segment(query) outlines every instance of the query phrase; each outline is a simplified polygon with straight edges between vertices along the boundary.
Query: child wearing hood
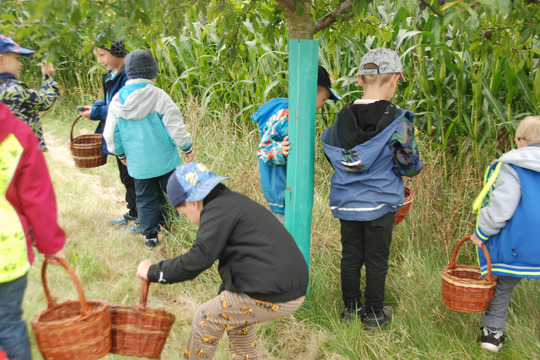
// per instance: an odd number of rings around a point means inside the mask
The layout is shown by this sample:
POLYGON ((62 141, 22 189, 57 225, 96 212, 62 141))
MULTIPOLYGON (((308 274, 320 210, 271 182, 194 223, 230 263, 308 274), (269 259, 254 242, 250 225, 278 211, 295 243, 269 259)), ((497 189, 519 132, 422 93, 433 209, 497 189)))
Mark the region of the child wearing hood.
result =
POLYGON ((127 55, 125 61, 125 69, 128 80, 125 85, 114 97, 110 103, 103 136, 110 152, 116 154, 127 167, 129 174, 135 179, 136 203, 140 226, 140 233, 146 237, 145 243, 146 249, 153 250, 158 244, 158 235, 161 226, 165 225, 166 189, 168 178, 174 170, 182 161, 178 151, 178 147, 185 153, 188 162, 193 160, 194 154, 190 138, 179 109, 166 92, 154 86, 158 71, 158 64, 148 50, 134 50, 127 55))
POLYGON ((485 185, 473 206, 474 210, 479 210, 476 229, 470 240, 478 247, 478 253, 482 275, 487 275, 487 262, 480 247, 484 242, 491 256, 492 274, 498 276, 494 296, 481 320, 482 325, 480 343, 482 348, 496 353, 502 348, 504 340, 503 330, 506 324, 508 310, 513 290, 522 278, 540 279, 540 244, 538 237, 540 226, 538 219, 540 208, 540 116, 530 116, 521 121, 516 132, 515 142, 518 148, 504 154, 489 166, 484 177, 485 185))

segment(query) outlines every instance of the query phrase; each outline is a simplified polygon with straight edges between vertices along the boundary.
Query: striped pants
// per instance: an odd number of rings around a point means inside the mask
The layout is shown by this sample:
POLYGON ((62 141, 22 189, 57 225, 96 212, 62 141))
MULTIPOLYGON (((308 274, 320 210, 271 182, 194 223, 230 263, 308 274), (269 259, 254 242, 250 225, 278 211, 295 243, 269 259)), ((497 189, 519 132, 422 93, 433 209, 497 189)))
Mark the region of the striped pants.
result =
POLYGON ((257 351, 256 332, 253 326, 254 324, 284 317, 296 311, 304 301, 304 297, 282 303, 272 303, 254 299, 242 293, 224 291, 217 296, 199 307, 193 319, 190 333, 184 353, 184 358, 192 360, 199 359, 212 359, 216 350, 219 340, 226 330, 229 338, 229 351, 233 359, 242 360, 252 360, 259 359, 257 351))

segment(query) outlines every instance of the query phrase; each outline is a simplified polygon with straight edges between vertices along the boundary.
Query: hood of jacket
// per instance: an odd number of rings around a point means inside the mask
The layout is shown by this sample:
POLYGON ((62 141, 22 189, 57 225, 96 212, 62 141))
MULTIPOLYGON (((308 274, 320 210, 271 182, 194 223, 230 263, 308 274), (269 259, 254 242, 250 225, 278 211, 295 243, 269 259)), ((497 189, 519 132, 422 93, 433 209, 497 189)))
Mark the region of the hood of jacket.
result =
POLYGON ((533 143, 533 144, 517 149, 512 150, 506 153, 492 163, 493 164, 500 162, 508 164, 515 165, 519 167, 537 172, 540 172, 540 143, 533 143))
POLYGON ((360 104, 348 103, 338 114, 336 123, 338 135, 341 143, 345 149, 350 149, 371 139, 384 130, 387 126, 393 122, 396 117, 396 106, 385 100, 380 100, 373 103, 367 104, 360 104))
POLYGON ((118 107, 118 116, 125 119, 135 120, 139 120, 143 119, 150 114, 155 112, 158 96, 158 88, 156 88, 151 80, 143 79, 135 79, 127 81, 125 86, 118 91, 119 100, 123 106, 118 107))

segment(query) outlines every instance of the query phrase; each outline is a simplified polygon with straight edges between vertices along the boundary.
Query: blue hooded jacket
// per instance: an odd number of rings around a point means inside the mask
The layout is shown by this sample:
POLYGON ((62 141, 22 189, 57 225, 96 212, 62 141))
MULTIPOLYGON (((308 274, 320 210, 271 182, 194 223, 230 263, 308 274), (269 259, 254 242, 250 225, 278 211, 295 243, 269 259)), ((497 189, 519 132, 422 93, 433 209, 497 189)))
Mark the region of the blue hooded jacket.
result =
MULTIPOLYGON (((286 164, 282 165, 277 165, 269 164, 259 157, 259 163, 261 186, 267 202, 271 211, 278 214, 284 214, 285 210, 285 203, 284 196, 286 188, 286 184, 287 168, 286 164)), ((263 134, 268 121, 278 112, 288 108, 288 98, 276 98, 269 101, 259 108, 256 113, 252 116, 252 120, 258 124, 258 128, 261 134, 263 134)), ((283 140, 288 131, 288 120, 278 125, 279 128, 276 130, 280 139, 277 140, 283 140)))

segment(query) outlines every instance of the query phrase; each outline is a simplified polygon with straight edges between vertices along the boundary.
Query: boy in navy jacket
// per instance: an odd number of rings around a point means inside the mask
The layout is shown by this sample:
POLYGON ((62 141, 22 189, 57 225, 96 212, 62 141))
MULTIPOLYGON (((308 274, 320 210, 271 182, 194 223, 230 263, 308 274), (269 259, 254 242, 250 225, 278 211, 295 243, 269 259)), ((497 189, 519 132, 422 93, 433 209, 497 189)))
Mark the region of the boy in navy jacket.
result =
POLYGON ((378 48, 366 53, 361 61, 358 82, 364 90, 363 97, 348 104, 338 113, 336 121, 321 137, 325 154, 335 171, 331 181, 330 205, 333 215, 340 220, 342 249, 341 272, 342 292, 344 304, 342 318, 346 321, 359 317, 364 322, 366 330, 373 332, 390 322, 393 312, 392 306, 383 306, 389 253, 395 214, 404 202, 404 183, 401 176, 413 176, 419 173, 422 166, 414 136, 413 113, 398 107, 390 102, 400 79, 404 80, 400 58, 396 52, 390 49, 378 48), (360 271, 366 265, 365 306, 361 304, 360 271))

